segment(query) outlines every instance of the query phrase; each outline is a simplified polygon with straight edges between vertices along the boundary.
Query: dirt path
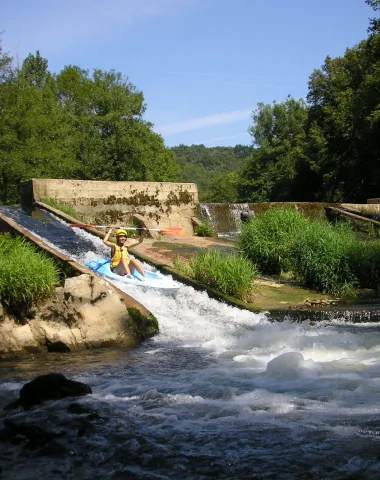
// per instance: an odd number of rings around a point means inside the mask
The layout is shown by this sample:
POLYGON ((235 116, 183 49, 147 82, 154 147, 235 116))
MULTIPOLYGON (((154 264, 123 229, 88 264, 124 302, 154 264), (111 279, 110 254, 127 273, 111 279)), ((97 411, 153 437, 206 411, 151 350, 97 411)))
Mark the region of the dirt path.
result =
POLYGON ((204 248, 229 249, 234 249, 235 247, 231 242, 227 242, 216 238, 211 238, 191 236, 183 237, 175 237, 165 236, 159 240, 149 239, 145 239, 143 243, 134 248, 135 251, 153 259, 154 260, 172 266, 175 258, 179 257, 185 261, 187 260, 198 251, 204 248))

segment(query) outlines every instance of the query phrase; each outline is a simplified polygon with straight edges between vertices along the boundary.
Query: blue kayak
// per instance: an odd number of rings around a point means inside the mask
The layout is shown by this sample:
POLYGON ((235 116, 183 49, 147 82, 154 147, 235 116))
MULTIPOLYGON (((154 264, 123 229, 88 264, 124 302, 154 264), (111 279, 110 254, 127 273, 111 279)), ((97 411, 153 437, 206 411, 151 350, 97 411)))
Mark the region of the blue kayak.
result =
POLYGON ((152 288, 157 289, 166 294, 174 294, 178 291, 179 287, 173 280, 162 275, 162 273, 145 270, 145 277, 135 270, 134 271, 131 279, 126 276, 121 276, 114 273, 110 270, 110 259, 99 258, 101 259, 92 259, 85 262, 86 266, 101 276, 120 282, 146 288, 152 288))

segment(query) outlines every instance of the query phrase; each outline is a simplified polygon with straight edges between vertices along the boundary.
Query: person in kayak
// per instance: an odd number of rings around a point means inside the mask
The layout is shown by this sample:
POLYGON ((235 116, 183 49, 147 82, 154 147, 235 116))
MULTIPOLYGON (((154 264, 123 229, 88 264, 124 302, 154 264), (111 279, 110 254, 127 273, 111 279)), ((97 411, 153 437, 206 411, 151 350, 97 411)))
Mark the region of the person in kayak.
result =
POLYGON ((131 243, 127 243, 127 232, 123 229, 117 229, 115 233, 116 243, 109 241, 109 237, 113 231, 113 226, 107 232, 103 240, 103 243, 111 248, 111 262, 110 267, 112 272, 122 276, 126 275, 128 278, 132 278, 131 270, 136 269, 145 278, 145 273, 140 263, 132 255, 131 257, 128 251, 128 247, 133 247, 143 242, 143 238, 145 231, 143 228, 139 239, 131 243))

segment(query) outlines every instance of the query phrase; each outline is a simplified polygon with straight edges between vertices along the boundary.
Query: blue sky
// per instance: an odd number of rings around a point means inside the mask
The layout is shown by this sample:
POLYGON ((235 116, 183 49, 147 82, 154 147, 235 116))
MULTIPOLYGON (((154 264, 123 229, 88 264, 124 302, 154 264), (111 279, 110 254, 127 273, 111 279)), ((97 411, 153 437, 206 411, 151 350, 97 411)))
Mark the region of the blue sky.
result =
POLYGON ((296 98, 306 97, 309 74, 322 65, 326 56, 336 57, 344 54, 345 49, 354 45, 367 36, 368 18, 375 14, 362 0, 106 0, 2 0, 0 30, 4 50, 8 51, 20 62, 30 53, 37 50, 48 59, 50 71, 58 72, 66 65, 73 64, 89 70, 97 68, 122 72, 144 94, 147 106, 145 119, 154 123, 154 130, 162 135, 167 146, 202 143, 207 146, 248 144, 252 142, 247 130, 252 123, 251 114, 258 102, 284 101, 289 93, 296 98))

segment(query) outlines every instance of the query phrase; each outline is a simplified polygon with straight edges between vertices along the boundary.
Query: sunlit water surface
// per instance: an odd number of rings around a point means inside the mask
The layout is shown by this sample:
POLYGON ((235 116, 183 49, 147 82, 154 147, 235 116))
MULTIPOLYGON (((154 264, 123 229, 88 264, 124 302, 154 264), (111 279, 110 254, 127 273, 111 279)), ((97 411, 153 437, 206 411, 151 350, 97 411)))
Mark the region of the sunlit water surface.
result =
MULTIPOLYGON (((265 314, 256 314, 230 307, 184 285, 175 298, 139 287, 125 287, 119 282, 119 286, 145 305, 158 319, 161 333, 133 350, 119 349, 99 350, 68 354, 51 354, 1 362, 1 406, 13 400, 22 384, 39 374, 57 370, 71 378, 88 383, 93 389, 92 396, 47 403, 28 412, 12 414, 66 432, 58 441, 66 448, 60 453, 26 451, 22 446, 1 443, 0 463, 4 479, 38 479, 48 476, 53 479, 207 479, 299 479, 303 478, 330 479, 380 479, 380 330, 377 324, 348 325, 345 321, 292 323, 288 318, 280 323, 271 323, 265 314), (83 415, 71 415, 66 409, 75 400, 100 416, 80 430, 83 415)), ((78 229, 70 231, 52 219, 61 235, 53 237, 44 230, 40 224, 34 229, 41 237, 82 263, 87 259, 109 254, 100 240, 78 229), (59 241, 65 230, 72 240, 59 241)))

